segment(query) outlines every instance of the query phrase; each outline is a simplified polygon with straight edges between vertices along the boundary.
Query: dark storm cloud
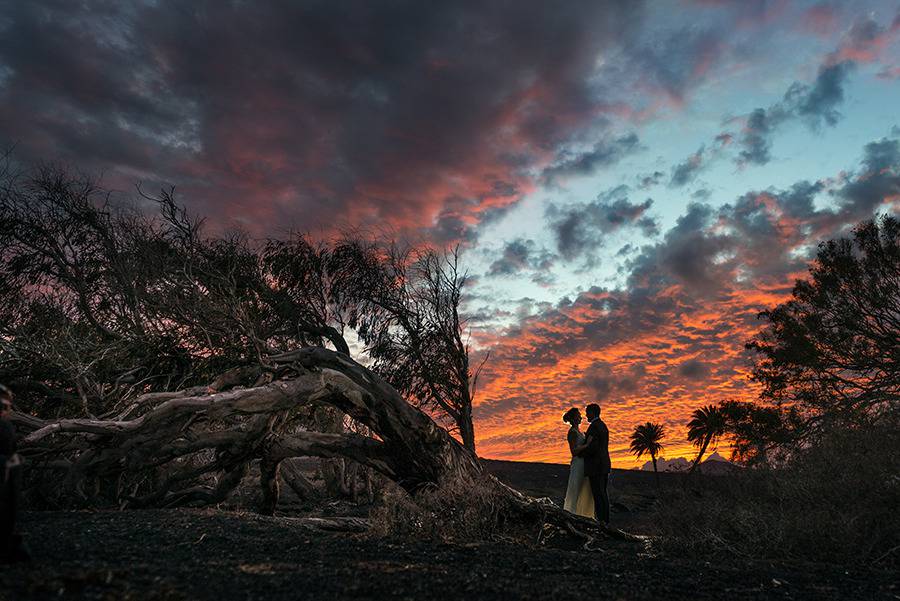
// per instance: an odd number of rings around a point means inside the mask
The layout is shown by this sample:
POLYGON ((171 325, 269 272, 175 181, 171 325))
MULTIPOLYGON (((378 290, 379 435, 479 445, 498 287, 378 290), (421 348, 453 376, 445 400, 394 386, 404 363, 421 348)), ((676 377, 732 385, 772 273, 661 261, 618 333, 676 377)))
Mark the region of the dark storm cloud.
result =
POLYGON ((17 144, 17 156, 26 159, 89 159, 92 167, 126 163, 135 170, 151 169, 158 161, 166 161, 167 153, 184 156, 196 145, 196 113, 189 100, 171 89, 161 80, 155 66, 145 61, 129 43, 128 24, 138 10, 125 4, 107 3, 89 8, 66 2, 40 3, 6 3, 0 10, 0 22, 5 26, 0 37, 0 62, 6 69, 5 85, 0 91, 0 136, 17 144))
POLYGON ((544 249, 539 249, 534 241, 520 238, 507 243, 502 250, 500 257, 491 264, 488 271, 488 275, 493 276, 511 275, 524 270, 546 270, 551 266, 554 256, 544 249))
POLYGON ((544 170, 543 175, 543 180, 548 183, 553 183, 560 179, 576 176, 585 176, 593 174, 600 168, 610 166, 640 149, 639 139, 636 134, 631 133, 615 139, 596 143, 590 150, 579 153, 574 153, 570 151, 563 151, 555 164, 544 170))
POLYGON ((821 69, 812 87, 808 89, 799 88, 800 97, 797 106, 797 114, 808 119, 814 126, 818 126, 821 122, 831 126, 835 125, 839 120, 841 116, 837 108, 844 100, 844 86, 847 75, 854 67, 854 63, 845 62, 825 67, 821 69))
POLYGON ((559 253, 568 261, 583 255, 590 255, 592 251, 603 245, 605 236, 626 227, 638 227, 646 236, 654 235, 657 231, 656 220, 647 214, 653 203, 649 198, 639 203, 634 203, 629 200, 627 186, 620 186, 600 194, 596 199, 588 203, 561 206, 550 205, 545 214, 550 221, 559 253))
POLYGON ((681 363, 677 368, 677 371, 680 376, 690 379, 698 379, 706 377, 710 370, 710 366, 702 361, 694 359, 690 359, 681 363))
POLYGON ((741 148, 737 160, 738 164, 755 164, 762 165, 768 163, 770 159, 770 149, 771 145, 770 136, 774 129, 769 112, 762 108, 757 108, 748 116, 747 121, 739 141, 741 148))
MULTIPOLYGON (((589 83, 598 55, 622 43, 640 23, 642 9, 639 2, 584 2, 550 3, 292 2, 250 3, 193 2, 115 3, 32 2, 4 3, 0 11, 0 137, 16 142, 20 160, 61 159, 107 174, 107 182, 127 189, 135 179, 177 183, 196 208, 216 220, 245 219, 248 224, 330 228, 345 223, 437 228, 437 237, 463 239, 485 212, 497 211, 517 200, 534 167, 543 167, 547 156, 558 156, 606 109, 602 91, 589 83)), ((603 147, 572 159, 562 170, 590 170, 628 149, 626 138, 605 157, 603 147)))
POLYGON ((703 169, 705 165, 704 157, 705 153, 705 147, 701 146, 696 152, 688 157, 681 163, 673 167, 671 177, 669 183, 669 187, 681 187, 693 181, 699 171, 703 169))
POLYGON ((846 214, 861 218, 868 218, 881 204, 890 199, 900 200, 900 142, 896 139, 885 138, 866 145, 860 171, 856 178, 848 182, 835 192, 841 203, 841 209, 846 214))
MULTIPOLYGON (((884 138, 867 144, 864 149, 864 155, 862 161, 862 165, 871 176, 884 171, 896 169, 900 155, 900 150, 897 139, 884 138)), ((897 136, 898 132, 891 135, 897 136)))
POLYGON ((596 361, 586 368, 582 380, 582 385, 587 389, 591 401, 603 401, 615 394, 627 394, 636 390, 640 384, 640 381, 645 374, 645 368, 640 364, 632 365, 628 370, 616 371, 613 365, 602 361, 596 361))
POLYGON ((779 203, 780 207, 788 217, 804 221, 805 222, 814 217, 817 211, 814 205, 815 197, 825 189, 823 182, 815 182, 801 181, 794 184, 792 187, 778 195, 779 203))
POLYGON ((727 277, 728 264, 717 260, 730 249, 731 242, 729 236, 708 230, 715 215, 713 209, 706 204, 690 203, 685 214, 678 218, 674 227, 668 231, 658 244, 646 247, 641 254, 630 262, 631 272, 629 283, 632 287, 652 289, 677 282, 698 296, 708 295, 721 288, 727 277))
POLYGON ((844 102, 844 88, 847 76, 853 70, 854 62, 843 62, 836 64, 826 65, 822 67, 812 85, 795 82, 787 90, 782 100, 766 109, 759 107, 749 114, 738 142, 741 149, 736 160, 740 165, 751 164, 763 165, 770 161, 771 137, 784 123, 797 119, 803 119, 811 128, 816 129, 823 124, 833 126, 839 121, 841 116, 837 109, 844 102))
POLYGON ((665 174, 661 171, 654 171, 654 172, 639 176, 638 177, 638 187, 641 189, 646 189, 658 185, 662 180, 665 174))

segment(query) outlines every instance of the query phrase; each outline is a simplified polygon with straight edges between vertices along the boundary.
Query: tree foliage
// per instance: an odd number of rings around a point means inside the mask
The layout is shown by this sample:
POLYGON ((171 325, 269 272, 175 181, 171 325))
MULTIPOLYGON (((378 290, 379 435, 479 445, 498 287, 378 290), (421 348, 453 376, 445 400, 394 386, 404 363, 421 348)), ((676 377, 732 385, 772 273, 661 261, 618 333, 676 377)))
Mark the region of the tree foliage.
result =
POLYGON ((630 450, 638 459, 646 453, 651 456, 653 468, 655 473, 657 472, 657 458, 663 447, 661 441, 665 436, 664 426, 651 422, 647 422, 636 426, 630 437, 630 450))
POLYGON ((768 324, 747 346, 758 354, 752 377, 762 385, 761 399, 775 409, 757 417, 770 421, 770 426, 750 435, 760 444, 772 447, 813 442, 830 429, 862 426, 887 414, 896 413, 900 399, 900 221, 890 215, 858 224, 851 236, 821 243, 807 279, 796 282, 790 301, 760 315, 768 324))
POLYGON ((212 236, 174 200, 172 190, 143 199, 159 208, 153 215, 114 204, 92 180, 48 165, 21 176, 7 169, 0 180, 0 286, 7 291, 0 300, 0 377, 13 385, 26 409, 40 418, 114 416, 141 394, 181 389, 214 381, 213 388, 270 382, 275 367, 270 357, 307 346, 327 346, 349 356, 348 332, 355 331, 362 346, 353 348, 411 402, 426 407, 460 433, 467 447, 474 451, 471 406, 475 377, 468 366, 468 348, 463 342, 465 323, 458 313, 465 277, 459 270, 458 253, 399 246, 349 235, 332 242, 316 242, 300 235, 258 243, 241 234, 212 236))
POLYGON ((694 471, 711 443, 715 444, 726 432, 726 416, 719 405, 707 405, 694 411, 688 424, 687 440, 699 448, 698 454, 690 468, 690 472, 694 471))

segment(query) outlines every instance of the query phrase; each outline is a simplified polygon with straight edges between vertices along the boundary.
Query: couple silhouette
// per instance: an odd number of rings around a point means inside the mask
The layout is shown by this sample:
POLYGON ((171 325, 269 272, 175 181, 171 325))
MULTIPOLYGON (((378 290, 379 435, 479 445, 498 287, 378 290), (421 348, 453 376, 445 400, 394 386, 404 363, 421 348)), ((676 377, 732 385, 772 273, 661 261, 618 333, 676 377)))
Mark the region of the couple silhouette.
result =
POLYGON ((609 500, 607 488, 611 465, 609 454, 609 430, 600 417, 600 406, 592 402, 584 409, 589 425, 583 434, 579 428, 582 418, 580 411, 574 406, 564 414, 563 421, 570 424, 567 439, 572 457, 566 495, 564 505, 565 510, 578 515, 596 519, 608 526, 610 519, 609 500))

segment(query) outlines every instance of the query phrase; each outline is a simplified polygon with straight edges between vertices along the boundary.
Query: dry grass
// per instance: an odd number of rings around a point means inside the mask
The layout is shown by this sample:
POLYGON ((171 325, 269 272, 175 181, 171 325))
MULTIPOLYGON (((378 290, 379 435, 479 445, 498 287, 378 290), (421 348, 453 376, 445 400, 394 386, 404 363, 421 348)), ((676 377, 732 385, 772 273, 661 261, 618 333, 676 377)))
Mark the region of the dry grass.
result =
POLYGON ((726 554, 755 559, 807 560, 846 564, 865 564, 883 568, 900 565, 900 490, 900 431, 895 424, 884 424, 855 431, 842 431, 796 457, 789 467, 779 470, 753 470, 723 478, 695 480, 660 501, 657 519, 662 548, 673 552, 705 557, 726 554))
POLYGON ((458 481, 445 483, 441 488, 430 488, 411 496, 395 486, 388 490, 371 514, 372 532, 375 536, 397 536, 406 538, 438 540, 446 542, 510 541, 527 542, 535 538, 539 525, 508 521, 508 515, 517 515, 510 504, 509 497, 500 490, 492 478, 485 476, 483 480, 474 483, 458 481))

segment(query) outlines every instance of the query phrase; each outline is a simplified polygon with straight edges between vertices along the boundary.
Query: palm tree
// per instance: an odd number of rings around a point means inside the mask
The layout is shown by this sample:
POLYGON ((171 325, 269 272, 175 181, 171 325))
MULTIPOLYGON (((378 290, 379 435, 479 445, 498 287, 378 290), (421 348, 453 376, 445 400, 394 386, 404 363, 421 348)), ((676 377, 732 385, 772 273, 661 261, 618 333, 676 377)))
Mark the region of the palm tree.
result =
POLYGON ((690 469, 689 474, 694 471, 711 443, 715 443, 725 433, 726 425, 726 415, 720 406, 708 405, 694 411, 688 425, 688 431, 687 438, 694 446, 699 447, 699 452, 690 469))
POLYGON ((664 446, 659 442, 665 437, 664 426, 650 422, 644 424, 636 426, 630 437, 631 442, 630 447, 631 452, 639 459, 644 453, 648 453, 651 457, 653 468, 658 486, 657 456, 664 446))

